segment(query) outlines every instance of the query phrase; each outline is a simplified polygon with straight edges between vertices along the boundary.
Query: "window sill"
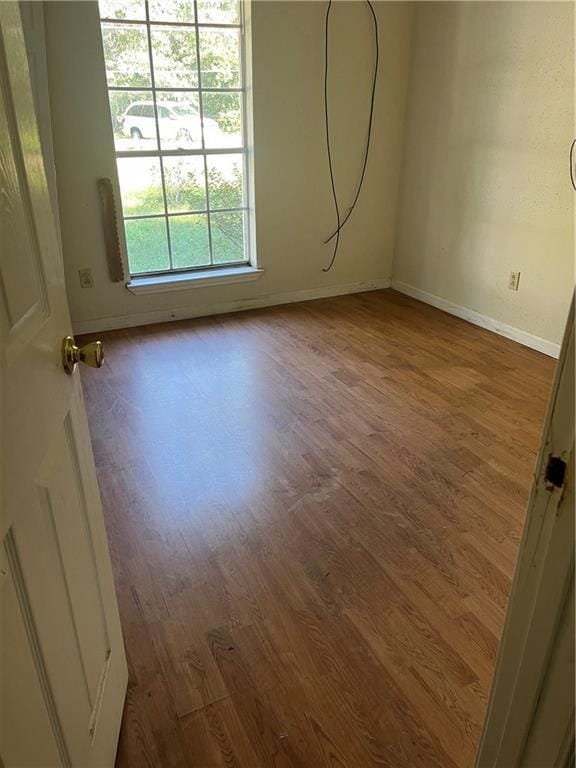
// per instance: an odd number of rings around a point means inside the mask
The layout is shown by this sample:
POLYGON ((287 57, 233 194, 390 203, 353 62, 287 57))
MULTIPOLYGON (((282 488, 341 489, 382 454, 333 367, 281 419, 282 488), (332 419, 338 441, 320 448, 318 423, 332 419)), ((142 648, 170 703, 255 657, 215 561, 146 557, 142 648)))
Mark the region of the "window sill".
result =
POLYGON ((246 266, 205 270, 176 274, 132 278, 126 285, 127 290, 135 294, 145 294, 187 290, 203 286, 212 286, 253 281, 259 279, 264 270, 248 265, 246 266))

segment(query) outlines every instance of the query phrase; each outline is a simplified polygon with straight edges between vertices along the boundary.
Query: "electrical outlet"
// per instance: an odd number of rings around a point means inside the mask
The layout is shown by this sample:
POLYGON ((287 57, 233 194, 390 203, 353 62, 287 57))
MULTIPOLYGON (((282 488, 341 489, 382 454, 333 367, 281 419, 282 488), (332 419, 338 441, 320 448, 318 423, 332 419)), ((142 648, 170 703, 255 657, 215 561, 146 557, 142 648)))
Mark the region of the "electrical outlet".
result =
POLYGON ((90 288, 94 287, 94 280, 92 270, 89 268, 85 268, 79 270, 80 283, 83 288, 90 288))
POLYGON ((520 290, 519 289, 520 272, 510 272, 509 278, 509 282, 508 286, 510 290, 516 291, 520 290))

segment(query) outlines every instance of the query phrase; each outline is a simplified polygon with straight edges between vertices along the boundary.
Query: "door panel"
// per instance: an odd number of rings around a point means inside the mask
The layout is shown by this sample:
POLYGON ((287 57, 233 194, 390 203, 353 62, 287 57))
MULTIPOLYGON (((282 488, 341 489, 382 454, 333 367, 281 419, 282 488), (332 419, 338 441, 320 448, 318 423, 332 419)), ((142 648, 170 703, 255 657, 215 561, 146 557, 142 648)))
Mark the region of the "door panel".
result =
POLYGON ((0 764, 26 766, 70 766, 103 768, 113 765, 127 681, 127 671, 105 531, 78 372, 68 377, 61 364, 61 340, 71 332, 61 260, 38 137, 18 5, 4 2, 0 6, 0 438, 2 504, 0 508, 0 574, 1 624, 0 669, 0 764))
POLYGON ((37 489, 43 516, 49 519, 62 569, 62 576, 74 625, 74 631, 86 686, 89 706, 93 709, 98 697, 99 683, 110 654, 110 645, 97 568, 91 537, 84 492, 81 483, 81 475, 72 424, 71 414, 68 414, 62 428, 57 434, 37 483, 37 489))
POLYGON ((11 532, 4 538, 4 547, 0 555, 0 598, 2 606, 2 707, 0 711, 0 734, 1 754, 4 765, 43 766, 49 768, 66 764, 55 738, 48 707, 39 681, 43 680, 46 687, 46 673, 40 653, 38 640, 30 613, 27 608, 28 600, 11 532))
MULTIPOLYGON (((30 336, 48 315, 47 295, 41 263, 39 243, 33 220, 27 220, 30 207, 24 160, 18 146, 14 146, 11 134, 17 135, 16 114, 17 105, 9 112, 3 99, 0 103, 0 169, 3 187, 2 241, 19 243, 19 260, 3 258, 0 265, 0 277, 11 335, 17 337, 30 336), (29 205, 23 204, 26 199, 29 205)), ((4 91, 6 84, 2 83, 4 91)))

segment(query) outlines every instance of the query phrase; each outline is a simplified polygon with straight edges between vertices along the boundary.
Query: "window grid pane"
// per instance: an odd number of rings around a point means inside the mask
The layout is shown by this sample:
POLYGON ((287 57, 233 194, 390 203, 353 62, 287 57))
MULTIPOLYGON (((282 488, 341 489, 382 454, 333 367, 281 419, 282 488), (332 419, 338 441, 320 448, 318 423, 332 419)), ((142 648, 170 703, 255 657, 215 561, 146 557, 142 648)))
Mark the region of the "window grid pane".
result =
POLYGON ((234 0, 190 0, 189 8, 177 0, 167 3, 142 3, 145 13, 141 14, 137 0, 101 0, 102 31, 109 36, 105 59, 131 275, 155 274, 247 263, 246 154, 243 126, 244 112, 243 47, 238 3, 234 0), (121 41, 131 42, 138 50, 123 49, 121 41), (227 56, 227 49, 234 51, 234 40, 237 44, 236 56, 227 56), (144 28, 148 49, 141 47, 144 28), (131 73, 130 61, 139 62, 131 73), (131 19, 130 9, 137 9, 131 19))

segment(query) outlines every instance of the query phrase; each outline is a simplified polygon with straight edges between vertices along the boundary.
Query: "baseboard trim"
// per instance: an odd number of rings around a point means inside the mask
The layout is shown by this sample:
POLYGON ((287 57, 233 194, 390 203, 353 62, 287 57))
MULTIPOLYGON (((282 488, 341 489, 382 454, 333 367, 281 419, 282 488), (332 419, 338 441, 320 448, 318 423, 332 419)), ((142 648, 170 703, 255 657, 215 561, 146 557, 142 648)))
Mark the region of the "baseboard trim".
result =
POLYGON ((246 310, 307 301, 349 294, 385 289, 391 286, 391 278, 381 278, 375 280, 275 294, 249 299, 243 299, 211 305, 200 308, 184 307, 92 319, 73 323, 74 333, 78 335, 179 320, 237 312, 246 310))
POLYGON ((554 358, 559 358, 560 345, 547 340, 462 306, 450 302, 438 296, 429 293, 397 280, 391 280, 392 288, 397 291, 465 320, 473 324, 515 341, 523 345, 543 353, 554 358))

